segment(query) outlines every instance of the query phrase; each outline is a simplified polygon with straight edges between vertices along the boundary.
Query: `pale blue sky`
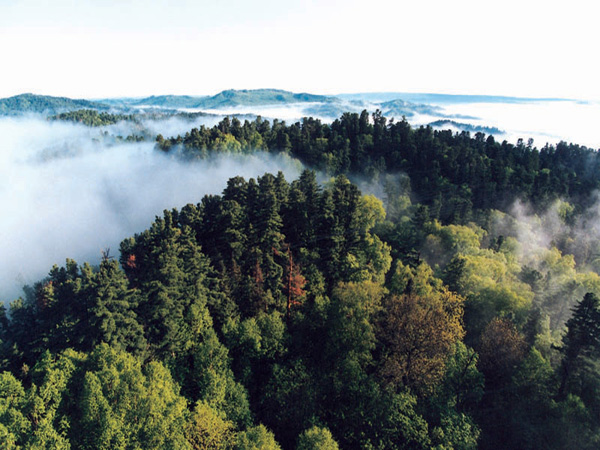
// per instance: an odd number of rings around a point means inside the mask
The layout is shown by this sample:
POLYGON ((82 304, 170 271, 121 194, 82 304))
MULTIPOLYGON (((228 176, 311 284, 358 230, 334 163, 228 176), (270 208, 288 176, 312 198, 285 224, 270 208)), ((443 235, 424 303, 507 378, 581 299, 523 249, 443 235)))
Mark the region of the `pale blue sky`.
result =
POLYGON ((153 94, 213 94, 221 90, 269 87, 317 93, 392 91, 463 93, 600 99, 596 51, 597 35, 593 2, 582 0, 561 1, 509 0, 494 2, 467 0, 423 0, 403 1, 381 0, 312 1, 264 0, 196 1, 80 0, 76 1, 0 0, 0 98, 25 92, 76 97, 141 96, 153 94))

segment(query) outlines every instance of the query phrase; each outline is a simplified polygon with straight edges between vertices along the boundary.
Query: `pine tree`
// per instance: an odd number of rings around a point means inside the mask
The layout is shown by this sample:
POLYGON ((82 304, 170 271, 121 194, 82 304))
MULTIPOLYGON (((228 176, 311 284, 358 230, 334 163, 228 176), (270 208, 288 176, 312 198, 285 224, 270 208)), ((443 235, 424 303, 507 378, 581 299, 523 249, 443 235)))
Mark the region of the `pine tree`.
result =
POLYGON ((137 318, 135 311, 138 301, 137 292, 129 289, 127 279, 116 260, 105 259, 101 262, 98 272, 94 273, 89 265, 84 265, 82 270, 83 284, 89 286, 86 293, 91 297, 87 301, 89 307, 87 324, 84 338, 88 343, 85 349, 90 350, 102 342, 139 355, 147 348, 142 327, 137 318))
POLYGON ((579 375, 582 369, 585 358, 600 355, 600 300, 594 293, 587 293, 584 297, 573 309, 573 316, 566 322, 567 332, 563 338, 563 344, 561 348, 563 355, 563 359, 561 367, 561 382, 559 390, 559 396, 562 397, 566 394, 569 382, 579 375))

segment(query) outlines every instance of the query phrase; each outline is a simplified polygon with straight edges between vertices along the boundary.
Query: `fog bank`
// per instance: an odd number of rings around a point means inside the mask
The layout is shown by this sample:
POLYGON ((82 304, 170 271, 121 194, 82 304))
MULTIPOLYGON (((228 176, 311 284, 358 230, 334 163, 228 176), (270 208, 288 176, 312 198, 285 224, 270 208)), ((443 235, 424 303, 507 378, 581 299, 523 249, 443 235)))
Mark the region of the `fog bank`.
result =
POLYGON ((117 256, 119 241, 147 228, 156 215, 161 215, 163 210, 199 202, 204 194, 220 194, 230 177, 240 175, 248 178, 282 170, 288 179, 294 179, 301 172, 301 164, 287 157, 260 153, 249 156, 220 156, 199 162, 187 162, 153 149, 155 143, 111 144, 101 137, 102 130, 69 123, 49 122, 39 118, 0 118, 0 201, 3 206, 3 214, 0 220, 0 247, 2 251, 0 262, 0 301, 11 300, 19 296, 23 285, 33 283, 46 275, 53 264, 63 265, 66 258, 97 263, 103 250, 110 247, 112 255, 117 256))
POLYGON ((600 150, 600 136, 597 132, 595 125, 600 119, 600 102, 550 101, 542 102, 512 103, 508 102, 482 103, 472 103, 444 105, 445 111, 450 114, 471 115, 481 118, 477 120, 461 121, 483 126, 494 126, 506 132, 497 139, 514 143, 521 137, 526 143, 529 138, 534 138, 534 145, 539 148, 543 147, 546 143, 555 144, 562 140, 600 150))

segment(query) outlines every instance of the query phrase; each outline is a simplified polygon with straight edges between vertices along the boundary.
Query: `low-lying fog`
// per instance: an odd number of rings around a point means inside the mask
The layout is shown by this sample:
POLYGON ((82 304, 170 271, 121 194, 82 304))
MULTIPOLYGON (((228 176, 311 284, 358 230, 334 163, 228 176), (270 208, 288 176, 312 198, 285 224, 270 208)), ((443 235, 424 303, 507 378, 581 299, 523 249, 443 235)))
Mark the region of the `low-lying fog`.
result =
MULTIPOLYGON (((118 247, 121 240, 147 228, 153 219, 165 209, 198 202, 204 194, 220 194, 230 176, 241 175, 247 178, 282 170, 288 179, 296 178, 301 169, 300 163, 287 158, 264 154, 237 157, 225 156, 195 163, 185 162, 154 149, 154 143, 117 143, 101 134, 128 136, 140 132, 136 124, 125 122, 99 129, 63 122, 50 122, 41 117, 0 118, 0 200, 3 206, 3 215, 0 221, 0 301, 12 300, 21 294, 21 287, 43 278, 53 264, 63 265, 66 258, 97 263, 103 249, 109 248, 114 256, 118 256, 118 247)), ((514 143, 519 138, 533 138, 537 147, 563 140, 600 149, 600 136, 594 127, 600 120, 600 103, 580 103, 569 101, 551 102, 443 104, 445 113, 475 116, 481 120, 456 120, 484 126, 493 126, 508 132, 496 137, 514 143)), ((221 116, 196 117, 193 121, 176 118, 144 122, 143 127, 152 134, 162 134, 166 137, 182 134, 202 124, 209 126, 216 124, 221 116)), ((268 117, 278 115, 289 123, 304 116, 302 109, 308 105, 297 104, 292 107, 248 108, 241 112, 258 114, 268 117)), ((408 120, 414 126, 440 118, 417 116, 408 120)))
POLYGON ((600 121, 600 102, 550 101, 521 103, 477 103, 444 105, 445 111, 450 114, 463 114, 477 117, 481 120, 457 121, 472 123, 476 125, 491 126, 504 130, 506 134, 500 137, 514 144, 519 137, 526 142, 530 137, 534 139, 534 145, 539 148, 543 147, 546 143, 555 144, 561 140, 585 146, 596 149, 600 149, 600 134, 597 130, 597 125, 600 121))
MULTIPOLYGON (((595 124, 600 123, 600 102, 582 102, 565 100, 563 101, 533 101, 480 103, 446 103, 435 105, 440 107, 440 115, 429 115, 417 114, 406 118, 411 125, 418 126, 441 120, 451 120, 472 125, 497 128, 505 132, 494 136, 500 141, 506 140, 514 145, 520 137, 526 142, 529 138, 533 138, 535 147, 541 148, 547 143, 554 145, 562 140, 600 150, 600 133, 597 132, 595 124), (460 116, 477 118, 473 119, 454 118, 460 116)), ((322 109, 316 103, 298 103, 296 104, 269 106, 246 106, 242 108, 203 111, 216 114, 237 114, 260 115, 264 118, 278 118, 290 123, 296 122, 307 116, 317 117, 328 124, 337 117, 338 106, 329 110, 326 104, 322 109), (335 117, 330 116, 335 112, 335 117)), ((379 107, 376 103, 367 102, 361 105, 344 101, 342 107, 352 112, 359 112, 365 108, 372 112, 379 107)), ((444 125, 443 129, 451 128, 455 131, 460 131, 444 125)), ((394 119, 401 120, 402 116, 394 119)))
MULTIPOLYGON (((0 201, 3 207, 0 223, 0 301, 11 300, 21 295, 21 287, 45 277, 53 264, 63 265, 66 258, 97 263, 103 250, 110 248, 112 256, 118 256, 119 241, 147 228, 155 217, 164 210, 200 201, 204 194, 220 194, 230 176, 241 175, 247 178, 282 170, 288 179, 294 179, 301 171, 301 164, 288 158, 262 154, 235 157, 227 156, 199 162, 185 162, 156 150, 153 143, 111 144, 101 137, 102 129, 60 122, 50 122, 38 117, 0 119, 0 201)), ((190 130, 190 125, 168 122, 166 128, 190 130)), ((122 123, 108 132, 127 131, 127 126, 122 123)), ((169 136, 169 129, 162 132, 169 136)))

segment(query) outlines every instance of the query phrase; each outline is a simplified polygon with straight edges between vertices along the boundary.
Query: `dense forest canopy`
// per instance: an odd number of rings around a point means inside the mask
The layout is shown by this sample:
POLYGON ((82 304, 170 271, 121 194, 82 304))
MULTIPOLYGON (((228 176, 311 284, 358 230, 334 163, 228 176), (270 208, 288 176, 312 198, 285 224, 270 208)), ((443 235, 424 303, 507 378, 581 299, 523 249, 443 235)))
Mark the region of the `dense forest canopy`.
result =
MULTIPOLYGON (((225 119, 213 127, 194 128, 181 137, 156 136, 157 150, 192 161, 217 153, 285 152, 325 175, 321 184, 311 169, 290 182, 280 173, 251 178, 231 177, 221 195, 209 195, 192 204, 165 211, 145 230, 122 241, 119 256, 105 250, 99 266, 67 260, 0 311, 0 437, 6 448, 276 448, 319 449, 354 448, 395 449, 598 448, 600 441, 600 238, 586 231, 597 218, 593 208, 600 175, 597 151, 567 143, 536 149, 532 142, 511 144, 483 135, 419 128, 366 113, 347 113, 329 125, 311 118, 289 125, 280 121, 225 119), (363 193, 351 180, 380 188, 379 197, 363 193)), ((115 116, 79 112, 56 119, 94 122, 118 120, 115 116)))
POLYGON ((84 124, 88 126, 98 127, 115 124, 121 121, 127 120, 128 121, 135 121, 137 117, 135 114, 124 115, 122 114, 116 114, 105 112, 99 112, 93 109, 85 109, 81 110, 66 112, 50 117, 49 120, 58 120, 76 122, 84 124))
POLYGON ((347 113, 329 125, 311 117, 290 125, 277 120, 270 122, 259 118, 253 121, 226 118, 216 126, 195 128, 184 135, 165 139, 161 134, 157 138, 157 145, 165 151, 175 148, 181 149, 187 156, 202 158, 213 152, 252 152, 258 150, 289 153, 310 167, 333 175, 342 174, 362 175, 370 180, 379 178, 388 173, 406 173, 410 179, 411 195, 420 203, 428 207, 431 218, 447 222, 468 223, 474 211, 493 209, 505 210, 519 198, 543 209, 556 199, 572 199, 576 207, 587 205, 600 180, 600 158, 595 150, 563 142, 537 149, 530 139, 526 144, 521 138, 515 145, 478 132, 472 136, 469 132, 454 133, 449 130, 438 131, 428 126, 415 129, 406 121, 388 121, 379 111, 370 116, 365 109, 361 114, 347 113))

